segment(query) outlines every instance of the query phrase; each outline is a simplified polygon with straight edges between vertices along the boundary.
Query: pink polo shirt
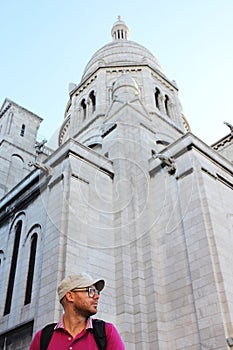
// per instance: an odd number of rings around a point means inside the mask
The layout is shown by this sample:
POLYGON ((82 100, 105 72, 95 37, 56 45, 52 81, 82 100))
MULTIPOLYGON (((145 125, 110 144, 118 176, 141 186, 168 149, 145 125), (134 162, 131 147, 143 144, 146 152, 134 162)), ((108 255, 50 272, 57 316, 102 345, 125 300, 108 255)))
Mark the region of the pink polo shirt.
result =
MULTIPOLYGON (((47 350, 99 350, 92 333, 92 318, 89 318, 87 324, 86 328, 74 338, 70 335, 68 331, 64 328, 63 319, 61 319, 55 327, 54 332, 47 350)), ((124 345, 117 330, 116 329, 113 324, 106 322, 106 326, 107 350, 125 350, 124 345)), ((41 330, 36 333, 29 350, 40 350, 40 340, 41 330)))

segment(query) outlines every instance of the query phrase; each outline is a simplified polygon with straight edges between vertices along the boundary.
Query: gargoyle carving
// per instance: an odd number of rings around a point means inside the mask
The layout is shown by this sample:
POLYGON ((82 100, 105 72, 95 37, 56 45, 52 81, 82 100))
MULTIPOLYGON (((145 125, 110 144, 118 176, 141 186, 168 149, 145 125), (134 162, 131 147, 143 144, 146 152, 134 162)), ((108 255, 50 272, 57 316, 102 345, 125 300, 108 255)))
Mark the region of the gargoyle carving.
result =
POLYGON ((162 167, 163 166, 168 166, 168 173, 171 175, 173 175, 176 171, 175 163, 173 158, 171 157, 169 157, 163 154, 157 153, 156 153, 152 156, 155 160, 156 158, 160 159, 162 167))
POLYGON ((47 142, 47 140, 45 139, 40 142, 37 141, 35 144, 35 147, 36 151, 38 154, 43 152, 42 150, 44 146, 47 142))
POLYGON ((40 163, 36 162, 33 162, 31 161, 27 164, 31 167, 33 166, 38 169, 39 169, 48 175, 51 173, 51 169, 50 167, 40 163))

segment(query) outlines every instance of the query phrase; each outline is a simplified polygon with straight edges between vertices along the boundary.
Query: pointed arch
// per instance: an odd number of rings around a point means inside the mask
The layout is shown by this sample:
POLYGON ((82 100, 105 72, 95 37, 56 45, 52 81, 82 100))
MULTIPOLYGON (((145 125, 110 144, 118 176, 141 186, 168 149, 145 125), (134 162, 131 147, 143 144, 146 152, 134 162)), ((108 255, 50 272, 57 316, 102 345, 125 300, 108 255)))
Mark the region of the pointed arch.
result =
POLYGON ((36 262, 37 249, 38 243, 38 239, 40 235, 41 231, 41 225, 37 224, 36 224, 31 227, 31 228, 28 233, 25 240, 24 245, 24 247, 28 241, 30 243, 28 244, 29 250, 29 257, 27 271, 27 276, 25 294, 24 304, 26 305, 30 303, 31 302, 33 286, 34 274, 36 262))
POLYGON ((24 304, 28 304, 31 302, 32 290, 34 274, 37 247, 38 235, 37 233, 34 233, 31 238, 30 251, 29 260, 27 277, 26 288, 24 304))
POLYGON ((26 216, 26 213, 23 211, 19 211, 21 212, 16 213, 12 222, 10 226, 9 233, 10 236, 13 232, 14 234, 14 228, 17 222, 17 221, 21 220, 24 221, 26 216))
POLYGON ((12 155, 12 160, 13 158, 17 159, 23 163, 24 163, 24 159, 23 158, 20 154, 14 153, 12 155))
POLYGON ((4 315, 6 315, 10 313, 12 301, 13 291, 15 278, 17 266, 18 257, 20 241, 22 229, 23 221, 19 219, 16 223, 14 228, 15 234, 13 249, 13 253, 12 254, 10 272, 8 282, 7 292, 5 306, 4 311, 4 315))
POLYGON ((3 260, 5 259, 5 255, 3 250, 0 250, 0 268, 1 268, 3 260))
POLYGON ((92 109, 92 113, 95 112, 96 108, 96 98, 94 90, 92 90, 89 95, 89 98, 91 103, 92 109))
POLYGON ((156 107, 157 108, 160 110, 160 105, 159 101, 160 97, 160 90, 156 87, 154 95, 155 99, 156 107))
POLYGON ((168 95, 165 95, 164 103, 165 107, 166 114, 170 117, 171 117, 170 113, 170 109, 169 105, 170 101, 168 95))
POLYGON ((80 103, 83 114, 83 118, 85 121, 87 114, 87 107, 85 99, 82 99, 81 104, 80 103))
POLYGON ((23 157, 19 154, 12 154, 9 168, 8 181, 7 181, 9 189, 13 187, 23 178, 24 170, 24 161, 23 157))

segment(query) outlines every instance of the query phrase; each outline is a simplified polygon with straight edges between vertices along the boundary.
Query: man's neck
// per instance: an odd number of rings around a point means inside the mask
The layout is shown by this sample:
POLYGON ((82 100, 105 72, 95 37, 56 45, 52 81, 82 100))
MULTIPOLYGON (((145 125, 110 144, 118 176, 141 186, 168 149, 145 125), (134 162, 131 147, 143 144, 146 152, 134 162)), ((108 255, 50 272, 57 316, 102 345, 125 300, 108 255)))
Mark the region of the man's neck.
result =
POLYGON ((82 316, 72 315, 68 315, 64 314, 63 319, 64 326, 65 328, 72 336, 74 338, 86 328, 87 322, 87 318, 86 318, 82 316))

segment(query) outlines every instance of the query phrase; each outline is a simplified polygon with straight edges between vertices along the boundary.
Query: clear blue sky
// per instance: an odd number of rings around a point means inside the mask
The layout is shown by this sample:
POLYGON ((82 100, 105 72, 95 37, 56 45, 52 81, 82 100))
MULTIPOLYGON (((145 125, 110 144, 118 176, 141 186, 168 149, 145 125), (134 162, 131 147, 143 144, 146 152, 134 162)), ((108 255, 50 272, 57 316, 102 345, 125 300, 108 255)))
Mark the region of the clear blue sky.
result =
POLYGON ((209 145, 230 132, 223 121, 233 124, 233 0, 123 0, 112 1, 48 0, 12 0, 1 2, 0 39, 1 50, 0 61, 0 105, 7 97, 44 119, 39 132, 40 136, 49 139, 62 123, 64 112, 68 98, 68 86, 70 82, 79 83, 86 64, 93 54, 101 47, 111 41, 111 29, 119 14, 131 30, 130 39, 143 45, 155 55, 163 67, 168 79, 176 81, 179 88, 179 96, 193 133, 209 145))

